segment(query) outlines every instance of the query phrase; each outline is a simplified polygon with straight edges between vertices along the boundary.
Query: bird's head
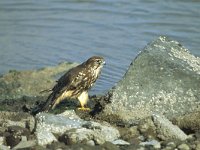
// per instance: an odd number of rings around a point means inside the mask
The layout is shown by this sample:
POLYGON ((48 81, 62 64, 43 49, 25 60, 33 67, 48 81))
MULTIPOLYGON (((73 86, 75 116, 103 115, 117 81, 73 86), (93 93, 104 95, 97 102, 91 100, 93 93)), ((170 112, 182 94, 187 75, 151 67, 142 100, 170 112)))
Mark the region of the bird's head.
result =
POLYGON ((102 68, 105 63, 105 61, 103 57, 99 56, 94 56, 90 58, 86 61, 86 65, 91 66, 96 69, 98 69, 102 68))

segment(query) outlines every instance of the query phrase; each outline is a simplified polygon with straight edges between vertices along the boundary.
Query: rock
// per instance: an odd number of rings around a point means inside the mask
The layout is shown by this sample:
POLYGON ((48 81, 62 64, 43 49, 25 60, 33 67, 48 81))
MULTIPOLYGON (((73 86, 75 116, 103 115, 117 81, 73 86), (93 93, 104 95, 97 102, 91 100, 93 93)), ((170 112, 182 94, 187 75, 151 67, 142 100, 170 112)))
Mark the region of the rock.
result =
POLYGON ((44 145, 50 144, 54 141, 58 141, 57 140, 53 134, 51 132, 43 130, 44 131, 38 131, 34 134, 36 134, 37 142, 37 144, 41 146, 46 146, 44 145))
POLYGON ((120 136, 120 134, 118 130, 110 125, 111 124, 105 123, 105 122, 101 124, 96 122, 90 121, 86 122, 86 123, 82 125, 82 127, 86 127, 85 128, 93 130, 97 135, 102 135, 102 137, 103 137, 105 141, 107 141, 111 142, 119 138, 120 136))
POLYGON ((118 147, 110 142, 106 142, 102 145, 101 146, 103 150, 105 149, 106 150, 120 150, 118 147))
POLYGON ((168 142, 166 146, 172 148, 170 149, 175 149, 176 145, 174 142, 169 142, 169 144, 168 142))
POLYGON ((10 147, 9 146, 1 145, 0 146, 0 150, 10 150, 10 147))
POLYGON ((125 128, 121 128, 119 129, 120 133, 122 139, 132 144, 139 144, 141 140, 139 138, 140 134, 138 130, 138 127, 136 126, 132 126, 134 127, 131 127, 127 129, 125 128))
MULTIPOLYGON (((91 121, 85 121, 81 119, 76 115, 74 111, 65 111, 64 113, 59 115, 55 115, 47 113, 40 113, 36 115, 36 133, 38 141, 48 138, 48 136, 46 137, 42 137, 46 135, 44 132, 57 134, 58 136, 62 134, 62 136, 60 136, 59 141, 61 141, 68 144, 83 143, 92 143, 92 141, 96 144, 100 145, 107 141, 111 142, 119 138, 120 136, 119 131, 113 127, 109 124, 104 122, 105 123, 99 123, 91 121)), ((53 141, 51 140, 47 142, 40 141, 43 143, 39 145, 44 145, 53 141)))
POLYGON ((126 141, 119 139, 116 140, 112 142, 114 145, 130 145, 130 143, 126 141))
POLYGON ((197 142, 196 149, 196 150, 200 150, 200 141, 198 144, 197 142))
POLYGON ((92 140, 90 140, 86 142, 86 144, 91 146, 95 146, 95 142, 92 140))
POLYGON ((168 119, 163 116, 156 114, 155 113, 152 117, 155 125, 157 127, 156 130, 158 135, 157 135, 160 139, 165 140, 167 140, 174 139, 183 141, 187 139, 187 135, 177 126, 172 124, 168 119))
POLYGON ((13 148, 12 150, 16 150, 23 149, 31 148, 36 145, 36 141, 34 140, 30 140, 32 141, 22 141, 13 148))
POLYGON ((157 141, 155 140, 151 140, 153 141, 149 141, 140 143, 140 145, 147 147, 149 147, 149 150, 151 146, 155 149, 160 149, 161 148, 161 144, 157 141))
POLYGON ((30 135, 30 131, 28 129, 20 127, 21 126, 12 126, 8 127, 6 138, 6 141, 7 145, 8 145, 12 147, 16 146, 21 140, 22 142, 22 136, 24 136, 29 137, 30 135))
POLYGON ((97 145, 101 145, 107 141, 110 142, 112 142, 119 138, 120 135, 118 130, 111 126, 107 124, 102 125, 102 124, 95 122, 89 121, 81 126, 84 128, 72 129, 67 131, 60 137, 60 141, 61 141, 67 144, 85 143, 86 145, 90 140, 90 144, 92 141, 97 145))
POLYGON ((36 115, 36 122, 37 126, 36 127, 36 131, 40 132, 41 131, 48 131, 56 134, 60 134, 66 132, 64 131, 69 130, 73 128, 80 128, 85 122, 85 121, 77 117, 73 118, 73 116, 70 118, 65 117, 61 115, 55 115, 47 113, 40 113, 36 115))
POLYGON ((65 111, 60 114, 58 114, 58 116, 62 116, 70 119, 80 119, 80 117, 76 114, 74 110, 67 110, 65 111))
POLYGON ((120 120, 133 123, 132 122, 138 119, 144 118, 151 115, 154 111, 158 113, 163 114, 170 119, 185 114, 199 110, 198 105, 199 105, 200 81, 200 58, 196 57, 189 53, 189 51, 176 41, 174 41, 166 37, 159 37, 158 39, 147 45, 139 55, 135 59, 131 64, 128 70, 122 80, 109 92, 110 98, 108 104, 104 106, 104 110, 101 114, 102 119, 109 119, 116 122, 120 120))
POLYGON ((141 133, 147 137, 147 136, 151 136, 155 137, 156 133, 156 128, 154 124, 154 122, 153 122, 151 117, 147 117, 147 118, 140 120, 138 127, 138 129, 140 132, 141 133))
MULTIPOLYGON (((66 143, 54 142, 51 144, 49 144, 47 145, 45 150, 47 149, 50 150, 72 150, 66 145, 64 144, 66 143)), ((39 150, 37 148, 34 149, 39 150)))
POLYGON ((181 150, 190 150, 190 147, 186 144, 184 143, 180 145, 179 144, 178 149, 181 150))
POLYGON ((97 133, 92 130, 84 128, 79 128, 81 129, 76 129, 72 130, 74 129, 65 132, 64 134, 60 139, 60 141, 70 145, 80 143, 84 143, 86 144, 87 142, 92 140, 95 144, 100 145, 102 145, 105 141, 103 136, 102 135, 98 135, 97 133))
POLYGON ((28 129, 18 126, 9 126, 8 129, 7 133, 8 131, 9 133, 22 136, 23 135, 27 137, 29 137, 31 133, 30 132, 28 129))
POLYGON ((190 134, 190 132, 199 131, 200 129, 200 111, 196 112, 194 112, 189 114, 174 118, 173 118, 172 122, 178 126, 182 129, 183 129, 190 134))
POLYGON ((5 138, 1 136, 0 137, 0 145, 3 145, 5 140, 5 138))

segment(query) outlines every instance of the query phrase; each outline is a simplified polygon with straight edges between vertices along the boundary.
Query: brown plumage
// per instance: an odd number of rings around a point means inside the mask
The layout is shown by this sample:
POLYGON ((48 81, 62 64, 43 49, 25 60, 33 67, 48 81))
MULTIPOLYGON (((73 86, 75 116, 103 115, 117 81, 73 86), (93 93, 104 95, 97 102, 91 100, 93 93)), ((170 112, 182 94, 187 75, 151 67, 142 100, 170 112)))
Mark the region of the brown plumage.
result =
POLYGON ((67 98, 71 98, 80 100, 81 108, 78 109, 86 110, 90 109, 88 108, 83 107, 87 104, 88 98, 88 91, 92 86, 99 76, 101 71, 101 69, 105 63, 104 59, 102 57, 98 56, 93 56, 86 61, 79 65, 71 69, 66 73, 58 80, 56 85, 52 88, 51 93, 48 97, 45 103, 40 109, 33 113, 35 114, 41 111, 48 111, 55 108, 57 104, 58 104, 63 100, 67 98))

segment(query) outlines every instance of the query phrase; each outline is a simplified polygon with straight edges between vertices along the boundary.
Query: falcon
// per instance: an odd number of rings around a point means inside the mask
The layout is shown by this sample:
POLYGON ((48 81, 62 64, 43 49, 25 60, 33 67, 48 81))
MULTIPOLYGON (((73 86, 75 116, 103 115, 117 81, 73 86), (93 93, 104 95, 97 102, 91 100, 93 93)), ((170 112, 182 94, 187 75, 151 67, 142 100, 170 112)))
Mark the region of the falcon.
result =
MULTIPOLYGON (((51 92, 43 106, 37 111, 39 112, 44 111, 48 112, 50 109, 54 109, 59 103, 65 99, 78 99, 80 103, 81 107, 77 109, 82 110, 91 110, 88 108, 84 106, 87 104, 88 98, 88 91, 93 85, 98 78, 100 74, 101 70, 105 63, 104 58, 99 56, 93 56, 86 61, 79 65, 71 69, 67 72, 58 80, 56 84, 51 90, 51 92)), ((37 113, 36 111, 35 114, 37 113)))

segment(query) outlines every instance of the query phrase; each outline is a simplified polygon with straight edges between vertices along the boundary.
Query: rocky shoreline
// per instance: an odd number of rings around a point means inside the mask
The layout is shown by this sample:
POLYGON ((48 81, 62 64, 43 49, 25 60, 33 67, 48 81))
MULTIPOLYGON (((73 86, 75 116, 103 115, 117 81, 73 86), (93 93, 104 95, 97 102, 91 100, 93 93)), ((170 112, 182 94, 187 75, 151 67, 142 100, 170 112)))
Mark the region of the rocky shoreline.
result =
POLYGON ((54 67, 48 67, 40 70, 22 71, 11 71, 0 78, 0 149, 66 149, 77 150, 81 149, 88 150, 98 149, 115 150, 130 150, 135 149, 139 150, 152 149, 159 149, 168 150, 177 149, 181 150, 200 149, 200 83, 200 58, 194 56, 178 42, 165 37, 160 37, 147 45, 133 61, 124 77, 105 95, 90 97, 89 106, 93 110, 90 112, 76 110, 78 102, 72 100, 61 103, 55 110, 48 113, 40 113, 35 116, 30 115, 30 110, 38 105, 46 99, 48 93, 41 93, 42 90, 51 88, 58 77, 59 77, 68 69, 77 65, 72 63, 62 63, 54 67))

